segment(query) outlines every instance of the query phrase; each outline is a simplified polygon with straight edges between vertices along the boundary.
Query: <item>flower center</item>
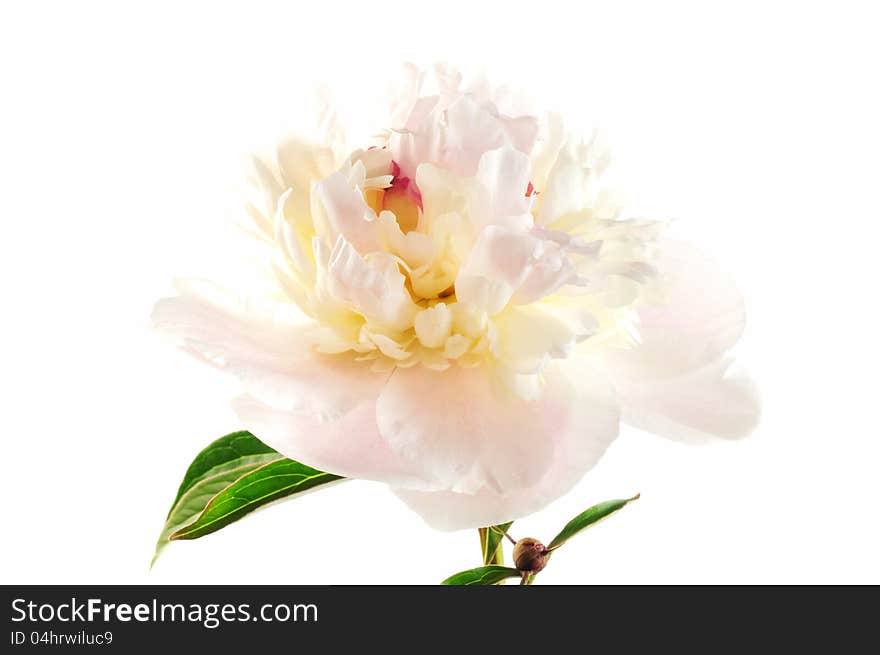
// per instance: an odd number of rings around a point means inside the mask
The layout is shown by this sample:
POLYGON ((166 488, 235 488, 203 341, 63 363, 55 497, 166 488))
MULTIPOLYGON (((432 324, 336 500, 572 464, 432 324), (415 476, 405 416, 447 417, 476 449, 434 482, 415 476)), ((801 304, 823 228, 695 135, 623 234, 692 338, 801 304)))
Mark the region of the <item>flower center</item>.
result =
POLYGON ((419 214, 422 207, 422 197, 413 179, 400 175, 400 169, 397 163, 392 161, 392 172, 393 178, 391 186, 386 189, 371 189, 365 192, 365 200, 370 207, 377 215, 382 211, 392 211, 402 232, 406 234, 417 228, 419 220, 419 214))

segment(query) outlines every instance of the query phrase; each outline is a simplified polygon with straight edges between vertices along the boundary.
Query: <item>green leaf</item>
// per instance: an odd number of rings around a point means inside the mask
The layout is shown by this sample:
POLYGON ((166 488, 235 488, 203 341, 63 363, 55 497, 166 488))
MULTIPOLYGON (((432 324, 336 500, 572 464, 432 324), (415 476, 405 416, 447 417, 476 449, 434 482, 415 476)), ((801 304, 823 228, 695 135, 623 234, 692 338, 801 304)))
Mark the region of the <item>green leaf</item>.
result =
POLYGON ((483 563, 487 565, 492 564, 499 564, 503 562, 503 558, 499 560, 497 555, 500 545, 513 521, 481 529, 481 542, 483 553, 483 563))
POLYGON ((441 584, 446 585, 472 586, 475 585, 493 585, 498 583, 507 578, 521 577, 522 573, 514 568, 492 565, 475 568, 457 573, 444 580, 441 584))
POLYGON ((579 532, 593 525, 624 507, 629 503, 639 498, 638 494, 630 499, 618 499, 604 502, 591 507, 572 519, 548 545, 548 549, 555 549, 563 544, 579 532))
POLYGON ((157 544, 151 567, 165 546, 170 542, 173 534, 194 523, 214 498, 244 476, 268 464, 288 460, 247 432, 242 431, 229 434, 216 440, 199 453, 188 468, 169 513, 157 544))
POLYGON ((292 495, 301 493, 318 486, 343 479, 342 477, 319 471, 293 460, 284 458, 267 464, 241 477, 213 497, 196 520, 170 535, 170 541, 195 539, 214 532, 239 519, 248 513, 266 504, 292 495))
POLYGON ((202 511, 213 496, 243 475, 269 462, 278 460, 281 455, 261 442, 248 432, 241 431, 228 434, 214 441, 198 454, 186 472, 159 538, 151 565, 153 565, 163 549, 169 542, 169 537, 177 530, 191 523, 202 511))

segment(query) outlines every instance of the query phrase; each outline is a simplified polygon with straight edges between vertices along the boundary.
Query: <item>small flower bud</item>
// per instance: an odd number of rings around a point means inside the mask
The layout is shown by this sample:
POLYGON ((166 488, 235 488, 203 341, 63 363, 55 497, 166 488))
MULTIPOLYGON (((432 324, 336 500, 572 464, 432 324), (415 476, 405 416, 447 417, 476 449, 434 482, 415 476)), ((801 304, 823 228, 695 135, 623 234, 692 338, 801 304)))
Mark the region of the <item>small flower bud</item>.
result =
POLYGON ((532 538, 522 538, 514 545, 513 556, 514 564, 518 570, 531 573, 538 573, 545 567, 548 550, 542 543, 532 538))

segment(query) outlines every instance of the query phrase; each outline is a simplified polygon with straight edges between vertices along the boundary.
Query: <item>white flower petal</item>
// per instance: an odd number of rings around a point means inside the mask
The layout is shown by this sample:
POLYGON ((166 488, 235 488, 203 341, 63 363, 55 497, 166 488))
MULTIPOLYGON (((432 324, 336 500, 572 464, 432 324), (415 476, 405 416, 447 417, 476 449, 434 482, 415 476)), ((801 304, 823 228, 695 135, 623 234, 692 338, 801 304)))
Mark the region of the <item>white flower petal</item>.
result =
POLYGON ((336 172, 315 184, 312 190, 312 211, 317 233, 329 244, 334 244, 340 234, 361 253, 365 254, 383 250, 375 214, 367 204, 361 192, 356 188, 352 187, 345 175, 341 172, 336 172))
POLYGON ((404 125, 395 128, 391 133, 388 145, 393 159, 398 165, 403 176, 413 178, 419 165, 428 162, 439 163, 445 135, 441 126, 437 124, 438 116, 437 106, 440 100, 439 96, 425 96, 415 101, 404 125))
POLYGON ((525 233, 495 226, 489 226, 480 233, 467 259, 459 271, 455 286, 458 299, 463 302, 471 304, 491 314, 495 314, 502 310, 531 270, 532 263, 540 253, 541 245, 539 240, 525 233))
POLYGON ((290 188, 279 198, 277 210, 273 218, 273 228, 275 241, 282 254, 290 263, 296 271, 301 284, 311 286, 315 284, 315 264, 312 256, 311 239, 314 235, 311 221, 309 216, 298 215, 293 208, 296 203, 295 197, 297 192, 294 188, 290 188))
POLYGON ((613 372, 615 379, 622 377, 638 381, 644 378, 665 378, 699 368, 719 358, 739 340, 745 323, 745 313, 742 298, 731 277, 719 270, 716 263, 690 245, 672 240, 664 240, 660 242, 661 253, 657 263, 657 298, 638 306, 640 344, 630 350, 611 350, 603 356, 603 365, 613 372))
POLYGON ((551 240, 540 239, 541 246, 527 273, 512 298, 512 302, 516 304, 526 304, 535 302, 551 294, 567 284, 577 282, 577 274, 569 259, 566 251, 557 243, 551 240))
POLYGON ((551 293, 568 282, 574 281, 576 274, 561 248, 557 243, 524 231, 496 226, 489 226, 480 233, 467 259, 459 271, 456 281, 456 293, 459 300, 472 304, 491 314, 497 314, 512 298, 515 303, 531 303, 551 293))
POLYGON ((264 204, 263 209, 266 215, 271 216, 275 211, 279 197, 283 193, 285 186, 280 183, 276 174, 272 169, 271 163, 268 163, 258 156, 253 156, 250 160, 250 173, 249 177, 256 187, 260 190, 264 204))
POLYGON ((475 215, 487 217, 486 224, 505 224, 510 218, 528 215, 529 201, 525 193, 529 181, 530 167, 528 156, 508 146, 485 152, 480 159, 476 176, 486 192, 483 202, 475 207, 475 215))
MULTIPOLYGON (((323 421, 310 414, 276 409, 250 396, 243 396, 233 401, 232 405, 245 427, 265 443, 285 456, 323 471, 352 478, 373 480, 420 489, 432 489, 432 485, 418 477, 413 466, 389 448, 377 431, 375 415, 375 398, 365 397, 335 420, 323 421)), ((376 374, 377 379, 388 377, 376 374)))
POLYGON ((488 371, 481 369, 467 369, 457 366, 440 373, 419 367, 395 371, 384 388, 377 404, 377 419, 380 431, 393 450, 422 469, 422 474, 453 490, 471 492, 485 486, 501 492, 529 486, 541 476, 552 459, 552 446, 536 437, 541 428, 542 418, 537 410, 495 386, 488 371))
POLYGON ((537 222, 540 226, 548 226, 564 215, 582 210, 590 178, 590 170, 581 162, 577 158, 572 148, 568 146, 560 150, 556 161, 550 172, 546 187, 541 194, 537 222))
MULTIPOLYGON (((374 179, 386 177, 392 179, 392 159, 391 154, 386 148, 374 148, 370 149, 354 151, 349 159, 354 162, 360 162, 364 167, 364 175, 366 179, 374 179)), ((389 185, 391 180, 387 179, 389 185)))
POLYGON ((454 334, 446 339, 444 345, 443 356, 451 360, 455 360, 464 355, 473 344, 473 339, 460 334, 454 334))
POLYGON ((673 439, 694 443, 704 442, 713 438, 734 439, 745 437, 753 431, 760 419, 760 402, 754 383, 728 359, 723 359, 691 372, 664 380, 617 380, 616 387, 625 421, 638 428, 673 439))
POLYGON ((742 299, 731 278, 720 271, 715 263, 690 245, 665 239, 658 262, 657 299, 639 307, 637 329, 641 342, 628 350, 608 350, 598 355, 601 366, 617 389, 626 420, 636 426, 673 438, 689 441, 703 441, 712 437, 737 438, 747 435, 756 426, 760 412, 756 390, 748 378, 731 367, 731 360, 723 355, 738 339, 744 326, 745 317, 742 299))
POLYGON ((260 306, 252 302, 244 302, 214 286, 189 284, 181 287, 181 296, 162 299, 155 306, 152 319, 157 329, 173 337, 188 352, 213 365, 240 378, 249 393, 263 402, 276 408, 316 416, 325 421, 337 419, 366 400, 377 398, 386 378, 371 372, 368 366, 356 363, 350 358, 314 353, 308 348, 307 327, 296 323, 281 314, 285 306, 275 305, 260 306))
POLYGON ((428 235, 413 231, 405 233, 401 230, 397 219, 391 211, 382 211, 376 219, 380 237, 387 250, 401 258, 412 269, 421 267, 430 263, 436 251, 433 239, 428 235))
POLYGON ((497 117, 466 94, 456 99, 445 111, 445 136, 442 160, 438 162, 448 169, 460 175, 472 176, 476 173, 480 157, 487 151, 501 146, 507 143, 506 132, 497 117))
POLYGON ((309 208, 308 193, 312 182, 322 179, 333 171, 335 166, 334 156, 331 148, 314 144, 295 136, 290 136, 279 143, 275 151, 275 160, 284 183, 284 188, 292 188, 304 193, 304 199, 297 204, 294 210, 297 217, 303 214, 308 215, 309 208))
POLYGON ((478 183, 472 178, 461 177, 434 165, 425 163, 419 166, 416 175, 416 183, 421 194, 423 207, 423 218, 426 228, 430 228, 440 216, 451 214, 468 215, 470 204, 478 189, 478 183))
MULTIPOLYGON (((568 492, 600 458, 618 433, 619 415, 611 387, 600 374, 585 368, 574 371, 573 362, 553 362, 546 372, 545 397, 532 403, 518 402, 518 416, 524 418, 524 409, 531 411, 527 429, 533 445, 552 450, 552 458, 540 477, 529 486, 500 493, 487 486, 472 493, 459 493, 451 491, 428 492, 397 487, 394 492, 432 527, 443 530, 467 529, 502 523, 541 510, 552 501, 568 492)), ((502 426, 493 426, 499 441, 498 448, 506 448, 507 440, 499 428, 506 429, 507 422, 502 426)), ((450 415, 455 415, 454 408, 450 408, 450 415)), ((520 430, 514 423, 514 433, 520 430)))
POLYGON ((566 323, 538 306, 511 307, 497 316, 494 320, 497 330, 497 345, 495 353, 499 360, 518 373, 536 373, 541 371, 551 359, 568 357, 576 339, 576 335, 566 323))
POLYGON ((414 328, 419 341, 428 348, 437 348, 443 345, 451 334, 453 315, 445 303, 441 303, 421 311, 414 318, 414 328))
POLYGON ((532 182, 537 190, 545 189, 550 172, 565 141, 565 127, 561 116, 556 113, 549 113, 546 118, 546 122, 541 127, 543 128, 531 153, 532 173, 532 182))
POLYGON ((480 157, 487 151, 509 144, 525 153, 530 151, 537 135, 537 120, 532 116, 513 117, 501 116, 491 103, 478 101, 473 95, 465 94, 452 98, 429 96, 416 101, 403 127, 392 132, 389 147, 393 157, 406 177, 413 177, 419 164, 432 163, 461 176, 472 176, 476 173, 480 157))
POLYGON ((513 117, 501 115, 499 119, 510 144, 519 151, 527 154, 531 152, 535 144, 539 129, 538 121, 535 116, 527 115, 513 117))
POLYGON ((396 371, 384 388, 377 404, 377 418, 380 431, 393 450, 422 468, 421 475, 442 484, 451 491, 470 493, 488 490, 501 495, 514 493, 532 487, 540 481, 557 460, 556 446, 577 435, 585 441, 585 449, 590 450, 593 437, 604 444, 616 435, 618 413, 607 386, 596 377, 579 389, 554 367, 548 367, 541 396, 537 400, 525 401, 509 392, 485 367, 465 368, 455 366, 443 372, 430 371, 420 367, 396 371))
POLYGON ((329 292, 336 298, 350 304, 352 308, 373 324, 396 331, 402 331, 411 327, 417 309, 405 287, 406 277, 400 272, 397 260, 386 253, 378 253, 366 260, 346 239, 340 235, 329 258, 327 280, 329 292))

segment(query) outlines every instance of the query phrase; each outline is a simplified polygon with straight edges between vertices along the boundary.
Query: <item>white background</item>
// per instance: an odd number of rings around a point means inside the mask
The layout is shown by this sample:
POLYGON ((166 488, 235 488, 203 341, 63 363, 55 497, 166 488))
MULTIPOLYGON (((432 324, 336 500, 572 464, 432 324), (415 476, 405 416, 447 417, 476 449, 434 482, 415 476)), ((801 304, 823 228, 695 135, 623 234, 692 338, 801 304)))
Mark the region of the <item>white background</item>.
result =
POLYGON ((679 229, 737 274, 751 317, 737 354, 761 385, 764 422, 751 440, 705 447, 688 447, 628 429, 574 491, 539 514, 515 523, 513 534, 549 539, 569 517, 596 501, 642 491, 642 500, 566 547, 542 576, 544 582, 611 583, 880 583, 877 472, 880 456, 878 357, 878 168, 877 23, 868 3, 671 3, 443 2, 181 3, 9 2, 0 9, 0 194, 2 293, 2 516, 2 583, 245 583, 431 583, 479 562, 475 532, 435 533, 378 483, 350 482, 271 507, 203 540, 172 545, 149 574, 153 544, 186 466, 205 443, 240 426, 227 404, 237 385, 175 351, 151 334, 147 320, 153 300, 168 292, 170 278, 218 263, 225 226, 239 214, 241 165, 250 147, 267 144, 300 115, 314 79, 339 91, 347 113, 359 116, 393 80, 403 59, 427 65, 439 58, 517 85, 577 122, 597 121, 614 147, 616 171, 635 215, 678 219, 679 229))

